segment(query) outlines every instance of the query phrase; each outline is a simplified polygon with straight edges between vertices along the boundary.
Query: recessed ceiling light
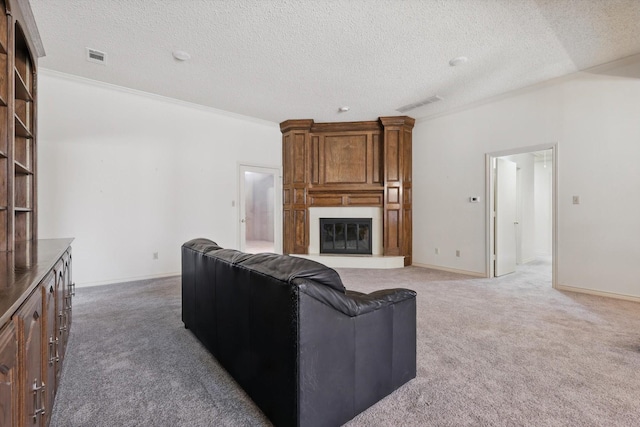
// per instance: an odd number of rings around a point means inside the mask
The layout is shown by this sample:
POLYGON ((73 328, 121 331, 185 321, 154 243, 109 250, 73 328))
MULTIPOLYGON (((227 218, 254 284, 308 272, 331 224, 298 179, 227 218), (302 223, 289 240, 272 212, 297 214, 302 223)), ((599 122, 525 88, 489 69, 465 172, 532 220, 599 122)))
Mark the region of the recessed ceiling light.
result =
POLYGON ((468 58, 464 56, 460 56, 454 58, 449 61, 450 66, 457 66, 466 63, 468 60, 468 58))
POLYGON ((340 113, 348 112, 350 109, 351 108, 347 106, 343 106, 339 108, 338 111, 340 113))
POLYGON ((191 55, 185 51, 179 50, 177 50, 172 52, 174 58, 180 61, 186 61, 190 59, 191 59, 191 55))

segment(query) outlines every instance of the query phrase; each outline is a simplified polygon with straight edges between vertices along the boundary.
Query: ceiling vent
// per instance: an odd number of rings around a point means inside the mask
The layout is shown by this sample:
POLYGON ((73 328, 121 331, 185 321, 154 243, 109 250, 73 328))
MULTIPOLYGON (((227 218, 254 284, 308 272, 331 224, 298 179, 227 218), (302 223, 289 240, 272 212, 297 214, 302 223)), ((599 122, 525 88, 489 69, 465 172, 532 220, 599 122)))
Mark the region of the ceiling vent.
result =
POLYGON ((442 100, 443 98, 437 95, 435 95, 420 101, 400 107, 396 111, 403 113, 423 106, 429 104, 442 100))
POLYGON ((90 48, 86 48, 86 57, 87 61, 102 64, 106 64, 106 53, 90 48))

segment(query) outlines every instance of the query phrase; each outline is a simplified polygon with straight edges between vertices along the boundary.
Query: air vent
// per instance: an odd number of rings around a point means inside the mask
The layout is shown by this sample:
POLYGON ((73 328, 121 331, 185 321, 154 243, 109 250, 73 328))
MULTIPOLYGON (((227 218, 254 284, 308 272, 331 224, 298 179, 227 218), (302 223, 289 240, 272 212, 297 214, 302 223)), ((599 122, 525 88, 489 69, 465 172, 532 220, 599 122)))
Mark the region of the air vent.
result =
POLYGON ((87 61, 102 64, 106 64, 106 53, 94 49, 88 48, 86 48, 86 57, 87 61))
POLYGON ((425 105, 433 103, 442 100, 443 98, 437 95, 435 95, 421 101, 403 106, 397 109, 396 111, 403 113, 425 105))

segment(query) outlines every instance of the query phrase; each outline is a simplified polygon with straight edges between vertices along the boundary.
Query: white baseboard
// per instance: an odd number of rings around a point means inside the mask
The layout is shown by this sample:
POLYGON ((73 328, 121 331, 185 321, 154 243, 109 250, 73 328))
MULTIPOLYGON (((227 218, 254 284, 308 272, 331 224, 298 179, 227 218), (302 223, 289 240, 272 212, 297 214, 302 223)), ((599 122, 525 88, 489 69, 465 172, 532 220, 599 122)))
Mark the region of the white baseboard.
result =
POLYGON ((90 282, 80 283, 76 283, 76 288, 99 286, 121 283, 137 281, 152 279, 169 277, 180 276, 181 272, 175 272, 171 273, 167 273, 152 275, 132 277, 115 279, 111 279, 103 281, 90 282))
POLYGON ((640 302, 640 297, 622 294, 615 293, 588 289, 571 286, 566 285, 556 284, 554 288, 558 290, 579 293, 587 294, 605 297, 623 300, 635 302, 640 302))
POLYGON ((482 273, 470 271, 451 268, 441 266, 426 264, 422 264, 413 262, 412 265, 417 267, 426 268, 444 271, 454 273, 477 277, 485 278, 487 277, 485 273, 482 273))

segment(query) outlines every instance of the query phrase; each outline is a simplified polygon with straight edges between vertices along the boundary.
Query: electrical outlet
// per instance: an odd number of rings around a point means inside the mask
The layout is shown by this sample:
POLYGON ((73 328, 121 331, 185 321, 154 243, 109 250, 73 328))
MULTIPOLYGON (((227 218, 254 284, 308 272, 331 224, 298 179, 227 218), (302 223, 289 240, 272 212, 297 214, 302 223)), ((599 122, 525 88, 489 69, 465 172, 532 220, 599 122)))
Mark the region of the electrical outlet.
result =
POLYGON ((461 255, 461 254, 460 250, 456 250, 456 257, 460 257, 461 255))
POLYGON ((158 252, 154 252, 153 254, 153 258, 154 260, 158 260, 159 258, 159 254, 158 252))
POLYGON ((439 253, 439 248, 435 248, 435 254, 438 255, 439 253))

